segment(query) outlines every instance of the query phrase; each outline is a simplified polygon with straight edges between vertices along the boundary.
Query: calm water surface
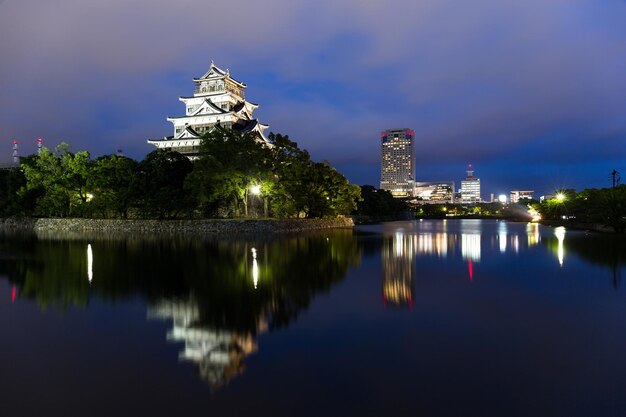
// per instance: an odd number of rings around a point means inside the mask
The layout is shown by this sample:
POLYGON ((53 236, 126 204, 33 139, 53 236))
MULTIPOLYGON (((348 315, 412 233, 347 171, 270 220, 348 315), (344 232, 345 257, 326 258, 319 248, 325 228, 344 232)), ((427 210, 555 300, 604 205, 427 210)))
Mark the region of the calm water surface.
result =
POLYGON ((2 416, 170 416, 174 415, 293 416, 399 415, 426 416, 626 416, 626 289, 621 281, 626 265, 626 240, 622 237, 592 234, 531 224, 473 220, 396 222, 304 236, 271 239, 226 240, 72 237, 2 235, 0 242, 0 393, 2 416))

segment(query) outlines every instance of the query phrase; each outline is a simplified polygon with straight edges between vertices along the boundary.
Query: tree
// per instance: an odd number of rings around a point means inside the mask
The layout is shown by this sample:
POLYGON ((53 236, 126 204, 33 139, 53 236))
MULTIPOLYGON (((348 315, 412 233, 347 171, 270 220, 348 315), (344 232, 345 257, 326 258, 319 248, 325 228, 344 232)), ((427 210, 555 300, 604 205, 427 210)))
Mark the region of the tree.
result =
POLYGON ((17 169, 0 170, 0 216, 6 217, 9 216, 23 214, 28 210, 28 202, 33 200, 30 195, 23 198, 16 198, 18 191, 27 184, 22 169, 15 168, 17 169))
POLYGON ((27 183, 20 191, 20 196, 26 196, 30 190, 38 190, 42 193, 37 199, 35 214, 46 216, 57 216, 61 217, 86 215, 88 210, 87 204, 89 197, 87 183, 92 163, 88 152, 84 151, 73 153, 69 151, 69 146, 63 142, 55 148, 55 153, 50 152, 47 148, 43 148, 40 154, 23 162, 21 166, 27 183))
POLYGON ((386 190, 378 189, 370 185, 365 185, 361 187, 361 195, 362 199, 358 202, 357 209, 354 214, 361 215, 378 217, 383 216, 393 216, 402 213, 406 208, 406 203, 402 200, 394 198, 390 192, 386 190))
POLYGON ((136 181, 138 167, 138 163, 134 160, 123 156, 113 155, 109 155, 98 158, 95 162, 92 175, 89 178, 88 185, 93 195, 92 203, 95 211, 98 211, 102 217, 109 217, 113 215, 122 218, 128 218, 129 210, 133 201, 133 185, 136 181))
POLYGON ((287 216, 291 215, 309 217, 335 216, 341 214, 349 214, 356 209, 356 203, 360 198, 360 188, 355 185, 350 185, 347 179, 326 162, 318 163, 311 161, 309 152, 299 149, 297 143, 290 140, 288 136, 277 134, 270 134, 269 138, 272 143, 271 154, 272 171, 276 181, 275 194, 272 199, 275 212, 280 215, 287 216))
POLYGON ((271 181, 271 170, 268 165, 269 157, 269 149, 261 143, 254 134, 241 134, 230 129, 216 128, 202 138, 199 158, 194 164, 194 168, 186 182, 186 187, 200 204, 201 209, 204 214, 221 209, 231 215, 238 217, 242 215, 248 216, 250 186, 257 185, 263 190, 262 184, 271 181))
POLYGON ((191 208, 195 206, 192 199, 184 189, 185 179, 192 170, 193 166, 189 159, 179 153, 158 149, 149 153, 144 160, 139 163, 137 175, 131 185, 132 192, 135 199, 135 205, 143 216, 161 219, 178 217, 184 214, 190 215, 191 208))

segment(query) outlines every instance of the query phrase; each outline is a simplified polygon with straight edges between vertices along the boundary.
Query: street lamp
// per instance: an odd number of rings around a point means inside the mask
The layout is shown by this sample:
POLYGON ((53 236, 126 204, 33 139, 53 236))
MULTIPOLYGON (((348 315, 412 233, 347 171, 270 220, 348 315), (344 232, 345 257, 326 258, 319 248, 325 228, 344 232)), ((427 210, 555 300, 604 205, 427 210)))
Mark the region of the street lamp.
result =
POLYGON ((564 201, 565 199, 565 194, 561 193, 559 193, 556 195, 556 199, 560 202, 564 201))
MULTIPOLYGON (((255 184, 250 186, 249 185, 248 191, 251 195, 255 196, 259 196, 261 193, 261 185, 255 184)), ((265 212, 268 210, 265 207, 266 203, 266 199, 263 199, 265 212)), ((248 215, 247 204, 247 198, 246 201, 246 216, 248 215)), ((259 217, 256 214, 256 208, 255 211, 255 217, 259 217)))

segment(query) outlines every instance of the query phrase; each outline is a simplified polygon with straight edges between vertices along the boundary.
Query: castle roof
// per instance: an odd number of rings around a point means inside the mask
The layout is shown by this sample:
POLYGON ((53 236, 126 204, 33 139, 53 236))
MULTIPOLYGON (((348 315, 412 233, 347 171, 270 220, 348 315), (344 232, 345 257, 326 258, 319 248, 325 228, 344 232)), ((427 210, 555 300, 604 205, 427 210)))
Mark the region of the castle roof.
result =
POLYGON ((230 74, 229 69, 225 70, 225 71, 214 65, 214 61, 211 61, 211 65, 208 71, 202 76, 198 78, 194 78, 193 81, 197 83, 203 80, 215 78, 227 78, 234 82, 240 86, 245 88, 246 86, 245 84, 233 78, 230 74))
POLYGON ((185 130, 184 130, 174 138, 176 139, 191 138, 196 138, 200 136, 200 135, 196 130, 189 126, 186 126, 185 130))
MULTIPOLYGON (((248 120, 246 124, 237 124, 233 125, 233 129, 243 134, 249 133, 255 131, 262 135, 264 130, 270 126, 259 123, 258 119, 248 120)), ((263 139, 267 142, 267 141, 263 135, 263 139)))

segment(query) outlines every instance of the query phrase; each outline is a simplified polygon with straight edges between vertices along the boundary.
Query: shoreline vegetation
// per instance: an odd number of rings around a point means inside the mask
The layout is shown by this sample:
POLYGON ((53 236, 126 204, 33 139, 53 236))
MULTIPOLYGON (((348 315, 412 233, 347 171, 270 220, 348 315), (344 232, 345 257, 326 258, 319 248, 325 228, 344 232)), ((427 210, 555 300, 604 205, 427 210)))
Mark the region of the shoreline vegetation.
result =
MULTIPOLYGON (((187 234, 198 228, 206 233, 230 233, 230 225, 240 225, 232 230, 248 229, 262 234, 296 230, 312 230, 322 226, 303 220, 336 219, 337 224, 345 225, 349 215, 349 225, 413 219, 445 219, 482 218, 528 221, 534 217, 544 224, 605 232, 625 233, 626 229, 626 186, 615 183, 611 189, 561 190, 551 199, 540 202, 529 200, 521 204, 483 203, 461 204, 442 203, 428 204, 417 199, 396 199, 390 192, 368 185, 360 186, 352 184, 327 162, 313 162, 309 154, 286 136, 271 133, 266 144, 256 136, 218 127, 203 137, 196 154, 188 155, 161 149, 153 150, 141 161, 118 155, 106 155, 93 160, 87 151, 71 152, 68 144, 62 143, 53 151, 43 148, 39 154, 21 158, 18 167, 0 171, 0 219, 36 219, 33 228, 92 230, 161 230, 177 223, 187 234)), ((13 220, 6 220, 0 226, 5 229, 13 220)))
POLYGON ((39 154, 22 157, 18 168, 0 171, 0 217, 66 218, 152 220, 229 219, 300 219, 333 218, 348 215, 355 211, 360 200, 360 186, 349 183, 347 179, 327 162, 314 162, 306 150, 302 150, 287 136, 271 133, 266 142, 253 133, 244 134, 219 126, 203 136, 199 147, 191 154, 183 154, 164 149, 158 149, 151 152, 141 161, 115 154, 92 159, 87 151, 72 152, 67 143, 62 143, 52 151, 44 147, 39 154))
POLYGON ((551 226, 563 226, 573 229, 586 230, 607 233, 625 234, 626 230, 626 185, 616 185, 610 188, 594 189, 586 189, 580 192, 568 189, 559 191, 553 196, 540 202, 535 200, 525 200, 519 203, 506 203, 494 202, 490 203, 456 204, 445 203, 439 204, 421 204, 412 202, 412 210, 416 218, 433 219, 459 219, 468 218, 499 219, 511 221, 538 221, 543 224, 551 226))

